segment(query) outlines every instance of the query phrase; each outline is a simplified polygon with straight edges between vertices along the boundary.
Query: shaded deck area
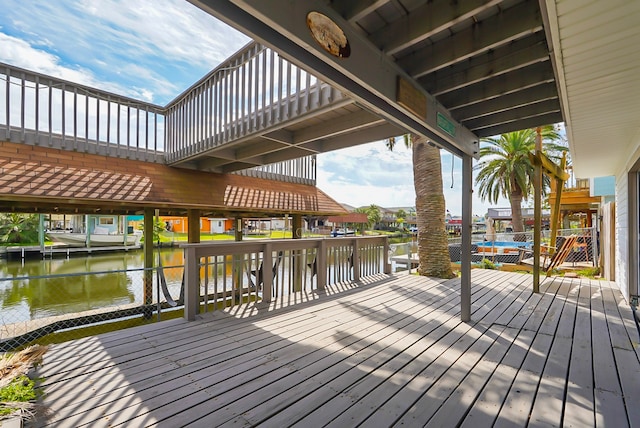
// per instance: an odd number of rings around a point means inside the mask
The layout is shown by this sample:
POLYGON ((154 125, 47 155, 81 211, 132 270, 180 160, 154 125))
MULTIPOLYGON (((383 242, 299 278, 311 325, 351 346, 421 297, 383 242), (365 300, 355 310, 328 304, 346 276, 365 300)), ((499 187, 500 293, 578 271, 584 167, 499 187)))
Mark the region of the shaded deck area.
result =
POLYGON ((45 377, 44 385, 50 414, 33 425, 62 427, 99 426, 272 426, 381 426, 397 425, 442 427, 447 426, 640 426, 640 372, 638 334, 630 308, 611 282, 553 277, 543 282, 540 294, 531 293, 531 275, 485 270, 472 270, 472 323, 460 322, 459 279, 441 281, 404 274, 381 275, 365 283, 328 286, 325 292, 294 296, 267 304, 239 306, 229 311, 200 314, 197 322, 174 320, 56 345, 48 352, 38 374, 45 377))

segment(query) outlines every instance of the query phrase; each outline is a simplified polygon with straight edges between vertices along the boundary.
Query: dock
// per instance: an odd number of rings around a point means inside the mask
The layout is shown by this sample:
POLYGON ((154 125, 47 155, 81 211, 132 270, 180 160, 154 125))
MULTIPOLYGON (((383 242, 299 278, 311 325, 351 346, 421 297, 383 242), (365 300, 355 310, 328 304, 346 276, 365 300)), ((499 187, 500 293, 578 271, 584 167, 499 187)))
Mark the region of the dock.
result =
POLYGON ((5 247, 0 250, 0 258, 20 259, 31 258, 41 256, 44 258, 48 256, 61 255, 65 255, 68 257, 72 255, 78 255, 117 251, 129 251, 142 249, 142 245, 128 246, 107 246, 85 247, 74 247, 63 245, 51 245, 43 247, 35 246, 5 247))

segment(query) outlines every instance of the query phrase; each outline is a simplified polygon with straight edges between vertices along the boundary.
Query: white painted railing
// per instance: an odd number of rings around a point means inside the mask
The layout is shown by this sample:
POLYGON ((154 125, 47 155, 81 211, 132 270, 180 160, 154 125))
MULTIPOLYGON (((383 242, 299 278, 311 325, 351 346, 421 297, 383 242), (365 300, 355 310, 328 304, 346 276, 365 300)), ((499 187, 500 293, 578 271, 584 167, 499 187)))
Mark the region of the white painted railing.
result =
POLYGON ((193 320, 197 313, 243 302, 261 300, 269 303, 272 299, 292 295, 299 292, 325 289, 326 285, 357 281, 365 277, 390 272, 388 239, 384 237, 347 237, 327 239, 271 240, 227 243, 219 242, 181 245, 185 252, 185 291, 184 296, 185 318, 193 320))
POLYGON ((0 63, 0 100, 4 101, 0 106, 0 137, 8 141, 18 142, 110 156, 137 159, 154 162, 164 162, 164 109, 159 106, 22 69, 0 63))

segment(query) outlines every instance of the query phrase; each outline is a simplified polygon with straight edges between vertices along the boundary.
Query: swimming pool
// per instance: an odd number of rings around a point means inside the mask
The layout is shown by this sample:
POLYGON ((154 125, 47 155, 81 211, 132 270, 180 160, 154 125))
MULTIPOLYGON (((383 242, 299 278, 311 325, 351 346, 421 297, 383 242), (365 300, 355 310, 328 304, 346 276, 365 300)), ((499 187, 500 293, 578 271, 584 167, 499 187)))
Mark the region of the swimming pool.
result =
POLYGON ((518 248, 516 247, 524 248, 528 248, 532 247, 533 242, 527 242, 505 241, 495 241, 493 242, 488 241, 482 242, 473 243, 479 247, 503 247, 518 248))

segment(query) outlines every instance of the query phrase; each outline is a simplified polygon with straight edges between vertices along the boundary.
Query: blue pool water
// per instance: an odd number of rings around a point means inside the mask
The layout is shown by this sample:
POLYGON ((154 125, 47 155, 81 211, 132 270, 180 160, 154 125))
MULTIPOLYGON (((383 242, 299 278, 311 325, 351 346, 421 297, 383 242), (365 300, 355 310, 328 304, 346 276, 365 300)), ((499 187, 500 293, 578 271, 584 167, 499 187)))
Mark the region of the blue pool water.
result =
POLYGON ((486 241, 488 242, 482 242, 474 243, 480 247, 512 247, 510 248, 517 247, 526 247, 528 248, 532 246, 532 242, 523 242, 501 241, 496 241, 492 242, 486 241))

